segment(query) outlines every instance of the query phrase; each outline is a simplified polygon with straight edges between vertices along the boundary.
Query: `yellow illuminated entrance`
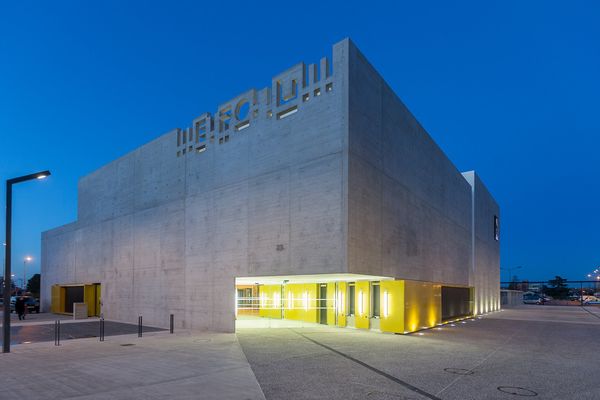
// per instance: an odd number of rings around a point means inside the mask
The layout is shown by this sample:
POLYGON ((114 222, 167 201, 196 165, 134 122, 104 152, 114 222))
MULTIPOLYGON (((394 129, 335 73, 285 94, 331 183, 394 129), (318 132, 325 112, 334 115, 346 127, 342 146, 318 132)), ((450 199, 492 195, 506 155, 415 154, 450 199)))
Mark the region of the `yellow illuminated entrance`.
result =
POLYGON ((76 284, 54 285, 51 288, 51 312, 61 314, 73 314, 73 303, 79 303, 83 302, 87 304, 88 316, 100 316, 101 310, 101 285, 98 283, 92 283, 88 284, 76 284))
POLYGON ((458 297, 464 303, 455 307, 451 304, 443 304, 442 285, 436 283, 395 279, 390 277, 384 277, 350 274, 325 274, 319 275, 258 277, 236 278, 235 302, 236 306, 235 313, 238 327, 251 326, 288 327, 290 323, 305 323, 362 329, 369 329, 395 333, 407 333, 433 327, 447 321, 447 310, 456 308, 463 311, 456 318, 472 315, 472 297, 467 299, 458 297), (442 308, 445 313, 442 321, 442 308))

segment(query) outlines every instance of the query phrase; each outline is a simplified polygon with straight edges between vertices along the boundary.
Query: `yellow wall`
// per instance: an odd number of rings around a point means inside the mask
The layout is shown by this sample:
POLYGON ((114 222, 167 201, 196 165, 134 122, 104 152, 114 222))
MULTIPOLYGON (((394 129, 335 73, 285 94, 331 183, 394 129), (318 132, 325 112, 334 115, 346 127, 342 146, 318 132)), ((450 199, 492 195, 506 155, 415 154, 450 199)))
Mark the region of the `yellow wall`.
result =
POLYGON ((380 312, 380 328, 381 332, 404 333, 404 301, 405 281, 401 280, 396 280, 392 281, 380 281, 380 303, 381 307, 380 312), (387 301, 387 316, 386 313, 386 299, 387 301))
POLYGON ((404 298, 405 314, 405 322, 404 331, 411 332, 421 329, 432 327, 441 323, 441 285, 431 283, 405 280, 405 294, 404 298))
MULTIPOLYGON (((380 330, 384 332, 402 333, 413 332, 421 329, 433 327, 441 323, 441 285, 427 282, 403 280, 385 280, 380 282, 380 330)), ((319 302, 320 284, 316 283, 308 284, 284 284, 280 303, 274 304, 275 293, 281 294, 282 285, 261 285, 259 294, 260 300, 259 316, 270 318, 282 318, 280 307, 283 307, 283 318, 314 323, 319 323, 319 302)), ((348 301, 347 297, 348 282, 329 282, 327 286, 327 325, 336 325, 342 327, 347 326, 348 301)), ((361 329, 370 329, 370 281, 356 281, 355 286, 355 327, 361 329)))
POLYGON ((88 311, 88 316, 94 316, 98 315, 96 308, 97 303, 96 292, 96 285, 84 285, 84 301, 87 305, 88 311))
POLYGON ((277 319, 281 319, 282 315, 281 309, 282 305, 281 292, 281 285, 259 285, 259 316, 264 317, 277 319), (276 298, 279 296, 279 299, 276 298))
POLYGON ((370 281, 359 281, 355 283, 355 327, 362 329, 369 329, 370 325, 369 322, 370 306, 370 281), (362 308, 361 305, 361 293, 362 295, 362 308))
POLYGON ((342 327, 346 327, 347 299, 347 282, 338 282, 338 291, 336 300, 338 304, 337 311, 337 326, 342 327))
POLYGON ((316 323, 318 322, 318 313, 316 300, 318 297, 318 286, 315 282, 310 284, 286 284, 284 290, 284 301, 285 307, 284 314, 284 318, 294 320, 316 323), (290 294, 292 297, 292 304, 290 308, 290 294), (305 304, 305 298, 309 301, 305 304))
POLYGON ((57 285, 52 285, 51 290, 51 313, 59 313, 64 312, 64 302, 62 301, 64 289, 57 285))
MULTIPOLYGON (((88 316, 100 316, 100 298, 101 284, 91 284, 83 285, 84 290, 83 301, 87 304, 88 312, 88 316)), ((52 285, 51 292, 51 313, 65 313, 66 286, 56 285, 52 285)))

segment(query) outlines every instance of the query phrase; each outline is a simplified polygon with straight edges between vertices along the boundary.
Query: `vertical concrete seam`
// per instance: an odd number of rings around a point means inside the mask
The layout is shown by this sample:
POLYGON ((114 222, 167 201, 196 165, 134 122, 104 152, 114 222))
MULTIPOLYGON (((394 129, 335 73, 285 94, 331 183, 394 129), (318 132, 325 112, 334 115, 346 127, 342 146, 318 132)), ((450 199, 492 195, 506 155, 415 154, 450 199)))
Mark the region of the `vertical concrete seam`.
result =
POLYGON ((351 121, 350 123, 350 44, 348 40, 346 46, 342 48, 343 67, 343 73, 339 74, 338 79, 342 88, 341 106, 344 123, 342 134, 342 169, 341 179, 342 188, 341 192, 343 208, 342 209, 342 223, 341 227, 342 239, 342 271, 350 271, 349 258, 349 230, 350 220, 349 189, 350 185, 349 178, 350 161, 349 154, 351 121))
POLYGON ((469 283, 474 286, 474 294, 473 296, 474 298, 476 314, 481 314, 480 309, 478 288, 474 285, 477 281, 475 274, 475 187, 476 181, 475 176, 475 172, 473 172, 473 183, 471 187, 471 261, 472 265, 471 268, 472 278, 469 283))
MULTIPOLYGON (((384 226, 383 222, 384 216, 384 191, 383 178, 380 178, 380 202, 379 206, 380 220, 380 251, 379 255, 380 269, 380 275, 384 275, 383 265, 384 243, 384 226)), ((383 172, 385 169, 385 162, 383 152, 383 142, 384 138, 383 127, 383 92, 385 85, 384 81, 380 77, 379 82, 380 86, 379 90, 380 94, 380 117, 380 130, 379 134, 380 138, 379 149, 382 164, 381 169, 383 172)))
MULTIPOLYGON (((184 298, 179 303, 185 311, 187 308, 185 304, 187 300, 187 271, 188 267, 187 262, 187 249, 188 245, 187 234, 187 206, 188 192, 187 187, 188 165, 187 161, 188 157, 184 157, 183 199, 183 222, 182 226, 183 234, 183 252, 182 256, 183 272, 183 294, 184 298)), ((185 316, 182 320, 183 322, 182 326, 185 328, 185 316)), ((168 314, 171 314, 172 309, 168 309, 168 314)))

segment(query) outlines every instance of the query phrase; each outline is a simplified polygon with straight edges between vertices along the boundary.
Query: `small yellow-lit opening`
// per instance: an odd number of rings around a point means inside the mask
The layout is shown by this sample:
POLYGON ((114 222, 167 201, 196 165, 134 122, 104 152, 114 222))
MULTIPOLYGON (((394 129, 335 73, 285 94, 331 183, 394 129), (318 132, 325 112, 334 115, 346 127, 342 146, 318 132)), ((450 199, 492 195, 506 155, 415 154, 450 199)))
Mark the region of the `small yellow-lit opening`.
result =
POLYGON ((358 308, 358 312, 361 317, 363 314, 364 309, 363 300, 363 291, 361 290, 359 291, 358 308))
POLYGON ((261 293, 260 300, 260 307, 262 308, 266 308, 266 295, 263 293, 261 293))
POLYGON ((389 294, 386 290, 384 293, 383 304, 383 314, 384 318, 387 318, 389 315, 389 294))
POLYGON ((276 292, 273 295, 273 307, 276 308, 281 308, 281 304, 280 299, 281 301, 281 297, 280 293, 276 292))
POLYGON ((341 290, 338 292, 337 300, 339 313, 342 314, 344 313, 344 309, 343 294, 341 290))

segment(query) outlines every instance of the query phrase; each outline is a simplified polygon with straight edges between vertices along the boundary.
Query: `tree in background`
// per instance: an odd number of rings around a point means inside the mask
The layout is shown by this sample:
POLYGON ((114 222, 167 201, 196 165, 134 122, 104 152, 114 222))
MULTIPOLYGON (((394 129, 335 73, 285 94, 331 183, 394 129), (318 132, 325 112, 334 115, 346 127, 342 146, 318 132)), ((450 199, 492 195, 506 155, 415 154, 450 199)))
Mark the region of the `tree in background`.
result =
POLYGON ((566 299, 569 295, 569 289, 566 283, 568 280, 559 276, 555 276, 556 277, 548 282, 550 286, 547 290, 546 293, 554 298, 559 299, 566 299))
POLYGON ((27 290, 38 297, 39 297, 40 289, 40 274, 38 273, 39 274, 35 274, 28 280, 27 285, 27 290))

